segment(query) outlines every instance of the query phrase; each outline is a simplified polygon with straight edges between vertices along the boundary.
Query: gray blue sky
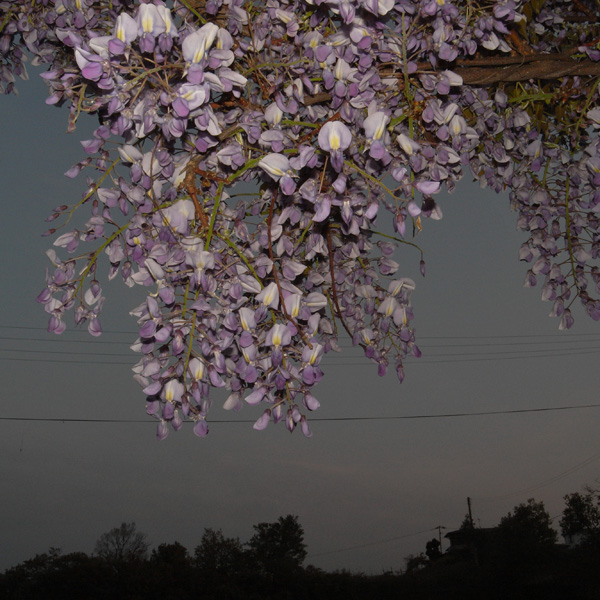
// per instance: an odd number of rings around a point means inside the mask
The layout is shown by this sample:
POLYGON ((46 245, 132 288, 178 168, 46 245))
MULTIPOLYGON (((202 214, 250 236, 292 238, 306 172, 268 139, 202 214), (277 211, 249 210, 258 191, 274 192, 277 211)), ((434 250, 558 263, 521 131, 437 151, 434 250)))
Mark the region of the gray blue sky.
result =
POLYGON ((379 379, 375 367, 351 350, 324 360, 326 376, 316 391, 322 407, 311 422, 313 439, 305 439, 298 430, 291 436, 281 424, 256 433, 250 425, 260 414, 250 406, 232 417, 214 399, 209 437, 197 439, 188 427, 159 443, 155 438, 155 425, 145 414, 142 390, 132 381, 130 367, 138 358, 127 349, 135 337, 135 321, 128 314, 139 299, 117 280, 106 285, 107 305, 102 322, 107 333, 97 340, 72 327, 60 338, 46 333, 46 316, 34 299, 43 287, 48 239, 39 236, 48 227, 43 221, 55 205, 74 203, 85 185, 83 177, 71 181, 61 175, 84 154, 78 140, 87 138, 94 124, 81 125, 74 134, 66 135, 66 112, 44 105, 45 86, 36 75, 19 85, 20 96, 0 97, 0 172, 2 211, 0 222, 2 311, 0 315, 0 479, 2 483, 0 570, 54 547, 90 553, 98 536, 125 521, 135 521, 153 544, 178 541, 192 551, 206 527, 221 528, 225 535, 249 539, 254 524, 289 514, 300 516, 311 563, 328 570, 343 568, 371 573, 404 567, 404 556, 421 553, 440 525, 452 530, 460 525, 472 497, 474 518, 483 526, 494 526, 511 508, 530 497, 545 501, 551 516, 561 515, 563 495, 598 481, 600 465, 597 425, 598 408, 453 417, 433 415, 566 407, 598 403, 597 365, 600 348, 600 326, 576 310, 576 324, 568 334, 557 331, 558 321, 547 317, 551 305, 540 302, 540 290, 522 288, 526 267, 516 259, 524 236, 515 230, 516 215, 509 210, 508 200, 467 181, 451 196, 440 198, 444 220, 426 223, 418 241, 426 252, 427 278, 418 276, 418 254, 409 248, 400 251, 401 274, 416 278, 415 323, 424 358, 407 362, 405 383, 398 385, 394 375, 379 379), (11 419, 117 419, 119 423, 6 420, 11 419), (233 418, 251 421, 243 424, 229 422, 233 418))

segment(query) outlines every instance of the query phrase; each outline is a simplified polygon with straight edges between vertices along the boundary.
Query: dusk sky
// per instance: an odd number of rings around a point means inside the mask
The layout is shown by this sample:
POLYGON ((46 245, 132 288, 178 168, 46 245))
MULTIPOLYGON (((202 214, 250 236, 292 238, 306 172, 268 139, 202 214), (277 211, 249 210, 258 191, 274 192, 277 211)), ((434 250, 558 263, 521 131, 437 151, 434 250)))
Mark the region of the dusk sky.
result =
POLYGON ((541 289, 523 289, 527 265, 518 261, 518 249, 526 236, 515 229, 516 214, 509 210, 508 195, 498 196, 466 179, 452 195, 438 198, 445 218, 426 222, 417 241, 425 251, 427 278, 418 274, 419 254, 409 247, 399 248, 400 276, 412 276, 418 285, 413 295, 416 333, 424 357, 406 362, 406 381, 399 386, 394 373, 379 379, 377 369, 342 339, 343 353, 323 359, 324 380, 315 390, 322 407, 311 415, 312 439, 288 432, 282 423, 258 433, 251 428, 263 409, 247 406, 235 415, 222 410, 223 396, 215 396, 209 418, 210 435, 202 440, 187 426, 158 443, 155 422, 145 414, 145 399, 130 370, 139 357, 128 349, 136 337, 136 322, 128 313, 143 299, 143 289, 129 290, 118 279, 102 282, 107 300, 102 320, 105 333, 98 339, 74 328, 71 315, 65 335, 46 334, 46 315, 34 299, 44 286, 46 250, 54 240, 39 235, 49 226, 43 221, 57 205, 77 202, 85 185, 85 174, 72 181, 61 175, 84 155, 79 141, 90 136, 93 120, 83 121, 74 134, 66 135, 67 112, 44 105, 45 85, 34 72, 30 81, 18 83, 20 96, 0 97, 1 264, 0 365, 3 389, 0 414, 0 476, 2 483, 0 571, 52 548, 91 553, 98 536, 125 521, 134 521, 152 545, 177 541, 193 552, 205 528, 222 529, 225 535, 249 540, 254 524, 296 514, 304 528, 309 563, 328 570, 343 568, 371 573, 403 568, 406 555, 421 553, 439 527, 458 529, 467 511, 467 496, 472 498, 474 520, 483 527, 495 526, 514 506, 532 497, 544 501, 557 530, 565 494, 581 490, 584 484, 600 487, 598 364, 600 348, 600 324, 585 317, 577 304, 575 325, 570 332, 558 332, 558 320, 547 317, 552 305, 540 301, 541 289))

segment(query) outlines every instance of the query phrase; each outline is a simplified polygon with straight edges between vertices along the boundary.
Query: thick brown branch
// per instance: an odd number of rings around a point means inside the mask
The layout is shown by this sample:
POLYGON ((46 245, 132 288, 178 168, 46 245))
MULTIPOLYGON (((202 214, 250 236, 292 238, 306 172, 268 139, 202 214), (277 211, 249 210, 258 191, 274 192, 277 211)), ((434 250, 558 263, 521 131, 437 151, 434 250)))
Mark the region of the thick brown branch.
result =
MULTIPOLYGON (((497 66, 518 65, 522 65, 534 62, 553 60, 572 60, 572 57, 576 50, 571 51, 566 51, 562 53, 552 54, 545 53, 541 54, 514 54, 507 56, 495 56, 483 58, 476 58, 457 60, 455 64, 459 67, 478 67, 478 66, 490 68, 497 66)), ((422 68, 427 68, 426 64, 419 66, 422 68)))
POLYGON ((209 228, 209 224, 207 216, 204 211, 203 207, 199 200, 197 195, 198 191, 195 183, 195 179, 197 167, 199 161, 199 157, 193 157, 187 165, 183 185, 193 201, 195 209, 195 220, 201 222, 202 228, 206 230, 209 228))
MULTIPOLYGON (((450 70, 461 76, 465 84, 477 86, 487 86, 495 83, 525 81, 531 79, 553 80, 563 77, 582 76, 600 76, 600 62, 595 62, 586 58, 577 60, 573 59, 569 52, 559 54, 537 54, 491 57, 483 59, 473 59, 457 61, 455 66, 450 66, 450 70)), ((333 97, 327 93, 320 93, 313 96, 305 96, 306 105, 329 102, 333 97)), ((400 71, 387 70, 380 75, 386 77, 403 76, 400 71)), ((432 71, 430 65, 423 63, 418 65, 418 72, 432 71)))
POLYGON ((465 84, 485 86, 501 82, 510 82, 525 81, 531 79, 553 80, 563 77, 582 76, 600 76, 600 63, 587 60, 576 61, 562 57, 556 58, 547 54, 545 59, 536 57, 536 60, 508 66, 488 66, 484 67, 478 66, 463 66, 452 70, 461 76, 465 84))
POLYGON ((329 102, 333 97, 328 93, 324 92, 323 93, 319 93, 312 96, 305 95, 304 101, 307 106, 324 102, 329 102))

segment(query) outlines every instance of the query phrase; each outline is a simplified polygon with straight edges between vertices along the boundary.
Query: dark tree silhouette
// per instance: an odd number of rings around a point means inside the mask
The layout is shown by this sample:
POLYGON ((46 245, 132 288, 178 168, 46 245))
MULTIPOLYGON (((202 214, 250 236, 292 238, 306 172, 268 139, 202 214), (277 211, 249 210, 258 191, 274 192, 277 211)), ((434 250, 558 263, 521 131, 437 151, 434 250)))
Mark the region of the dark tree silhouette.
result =
POLYGON ((224 536, 221 530, 206 528, 199 545, 195 548, 193 562, 197 576, 197 592, 205 598, 224 600, 230 598, 248 597, 245 592, 252 587, 252 580, 257 578, 256 572, 250 569, 242 544, 238 538, 231 538, 224 536))
POLYGON ((587 489, 585 493, 572 493, 564 496, 565 506, 560 523, 561 531, 564 537, 573 541, 577 541, 585 545, 592 544, 600 547, 600 513, 599 498, 591 489, 587 489))
POLYGON ((554 547, 557 540, 557 533, 551 526, 551 519, 542 502, 537 502, 533 499, 529 499, 526 503, 522 503, 502 518, 498 527, 498 534, 499 548, 502 554, 502 558, 505 562, 522 565, 539 559, 540 555, 554 547))
POLYGON ((441 543, 435 538, 434 538, 428 542, 427 541, 426 548, 426 554, 430 561, 434 561, 442 557, 442 553, 440 549, 441 543))
POLYGON ((177 542, 172 543, 162 543, 152 550, 150 558, 146 564, 147 568, 144 580, 146 587, 143 594, 144 600, 185 600, 192 597, 191 574, 192 562, 185 547, 177 542))
POLYGON ((60 549, 50 548, 47 553, 38 554, 33 558, 7 570, 0 578, 0 597, 4 600, 50 600, 68 598, 95 600, 115 596, 111 592, 118 587, 113 585, 115 574, 103 560, 97 557, 89 556, 81 552, 62 554, 60 549))
POLYGON ((189 559, 187 550, 184 546, 177 542, 171 543, 173 544, 162 543, 156 548, 152 550, 150 561, 154 563, 159 563, 162 565, 186 565, 189 559))
POLYGON ((427 559, 423 553, 417 555, 410 554, 404 559, 405 563, 405 573, 408 575, 413 575, 427 567, 429 563, 427 559))
POLYGON ((260 523, 254 526, 255 533, 248 543, 249 552, 253 561, 263 573, 269 573, 273 575, 282 573, 287 574, 301 569, 307 553, 304 541, 304 531, 296 516, 287 515, 286 517, 281 517, 274 523, 260 523))
POLYGON ((194 554, 194 560, 196 567, 201 574, 219 577, 225 576, 235 571, 239 571, 243 556, 244 551, 241 543, 238 538, 229 538, 224 536, 221 530, 214 530, 206 527, 200 543, 195 549, 194 554))
POLYGON ((95 545, 94 553, 103 559, 118 562, 126 562, 142 560, 146 558, 149 547, 146 534, 137 531, 135 523, 127 523, 123 522, 120 527, 114 528, 100 536, 95 545))

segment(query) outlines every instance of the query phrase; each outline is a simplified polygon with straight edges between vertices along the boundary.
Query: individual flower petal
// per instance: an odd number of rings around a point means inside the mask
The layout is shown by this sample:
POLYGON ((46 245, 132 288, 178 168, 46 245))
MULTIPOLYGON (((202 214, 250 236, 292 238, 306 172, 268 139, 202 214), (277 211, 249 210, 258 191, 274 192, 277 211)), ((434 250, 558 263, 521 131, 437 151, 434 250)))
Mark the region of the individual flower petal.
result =
POLYGON ((255 314, 253 310, 247 307, 243 307, 239 309, 238 314, 242 327, 244 331, 251 331, 256 327, 256 323, 255 314))
POLYGON ((265 120, 272 126, 279 125, 283 117, 283 110, 274 102, 265 109, 265 120))
POLYGON ((294 319, 299 315, 300 311, 302 295, 300 294, 291 294, 284 299, 284 304, 289 316, 294 319))
POLYGON ((136 147, 126 144, 118 148, 118 151, 123 161, 127 163, 132 163, 141 162, 144 156, 136 147))
POLYGON ((311 348, 310 346, 306 346, 303 351, 302 356, 302 362, 312 365, 318 365, 324 352, 324 348, 321 344, 313 343, 311 348))
POLYGON ((253 427, 254 429, 259 430, 264 430, 267 426, 270 420, 271 416, 271 410, 267 409, 255 423, 253 427))
POLYGON ((328 301, 326 296, 321 293, 317 292, 312 292, 306 297, 305 304, 312 310, 310 311, 315 311, 328 305, 328 301))
POLYGON ((440 188, 440 182, 430 181, 423 181, 415 183, 415 187, 422 193, 428 195, 436 193, 440 188))
POLYGON ((76 61, 84 77, 92 81, 97 81, 103 76, 103 69, 101 57, 90 52, 80 48, 75 48, 75 55, 76 61))
POLYGON ((115 25, 115 37, 125 44, 128 45, 138 37, 138 25, 133 17, 126 13, 121 13, 117 18, 115 25))
POLYGON ((197 421, 193 428, 193 430, 194 434, 200 437, 206 437, 209 431, 208 428, 206 421, 203 419, 197 421))
POLYGON ((140 34, 152 34, 154 37, 166 31, 166 24, 158 10, 157 6, 150 4, 140 4, 138 11, 137 18, 139 25, 140 34))
POLYGON ((265 341, 265 345, 270 346, 275 346, 277 347, 289 345, 291 341, 292 337, 291 333, 289 329, 286 325, 278 323, 271 328, 268 333, 265 341))
POLYGON ((416 284, 412 279, 408 278, 400 278, 400 279, 391 281, 388 286, 388 291, 391 296, 397 296, 403 291, 406 293, 407 297, 416 289, 416 284))
POLYGON ((308 423, 305 416, 302 416, 300 422, 301 426, 301 430, 304 436, 308 438, 312 437, 312 433, 308 425, 308 423))
POLYGON ((449 86, 463 86, 463 78, 458 74, 450 70, 446 70, 441 73, 447 79, 449 86))
POLYGON ((350 145, 352 141, 352 135, 348 127, 340 121, 329 121, 320 129, 318 137, 318 142, 321 149, 329 152, 346 150, 350 145))
POLYGON ((272 282, 262 290, 256 297, 257 302, 261 303, 265 306, 271 308, 277 309, 279 305, 279 292, 277 286, 275 282, 272 282))
POLYGON ((233 410, 236 412, 242 409, 241 394, 238 392, 234 392, 229 395, 224 404, 223 407, 226 410, 233 410))
POLYGON ((410 156, 416 152, 420 149, 420 145, 415 141, 403 133, 398 136, 397 141, 398 143, 407 155, 410 156))
POLYGON ((160 442, 161 441, 167 437, 169 432, 167 423, 163 420, 162 420, 158 423, 157 430, 157 438, 160 442))
POLYGON ((196 64, 200 62, 210 48, 220 28, 213 23, 207 23, 196 31, 187 36, 183 42, 182 47, 182 52, 185 60, 191 64, 196 64))
POLYGON ((165 32, 168 36, 177 37, 177 31, 173 23, 170 11, 166 6, 162 5, 157 5, 156 7, 158 12, 162 19, 165 25, 165 32))
MULTIPOLYGON (((209 97, 209 91, 205 86, 201 85, 189 84, 190 83, 181 85, 178 91, 178 98, 185 100, 188 111, 192 111, 199 107, 206 102, 209 97)), ((185 114, 181 114, 178 116, 186 117, 187 113, 185 114)))
POLYGON ((264 396, 266 391, 264 387, 260 387, 254 390, 245 400, 248 404, 252 405, 256 405, 260 403, 264 396))
POLYGON ((204 362, 195 357, 189 361, 188 368, 193 378, 197 381, 202 380, 204 375, 205 370, 205 366, 204 362))
POLYGON ((271 176, 274 180, 278 180, 285 175, 290 168, 289 159, 284 155, 276 153, 270 153, 259 161, 258 166, 260 167, 271 176))
POLYGON ((382 302, 378 308, 377 312, 382 314, 388 317, 392 316, 394 312, 398 306, 397 300, 393 297, 389 296, 382 302))
POLYGON ((365 136, 369 139, 373 141, 381 140, 385 134, 387 126, 390 121, 390 117, 382 111, 377 111, 369 116, 364 120, 363 125, 365 132, 365 136))
POLYGON ((587 117, 591 120, 597 125, 600 125, 600 107, 596 107, 592 109, 587 113, 587 117))
POLYGON ((170 379, 166 384, 163 389, 162 395, 164 400, 168 402, 180 402, 184 392, 184 388, 183 384, 176 379, 170 379))
POLYGON ((304 404, 308 410, 312 411, 316 410, 320 407, 320 403, 318 401, 312 394, 308 393, 307 392, 304 396, 304 404))

